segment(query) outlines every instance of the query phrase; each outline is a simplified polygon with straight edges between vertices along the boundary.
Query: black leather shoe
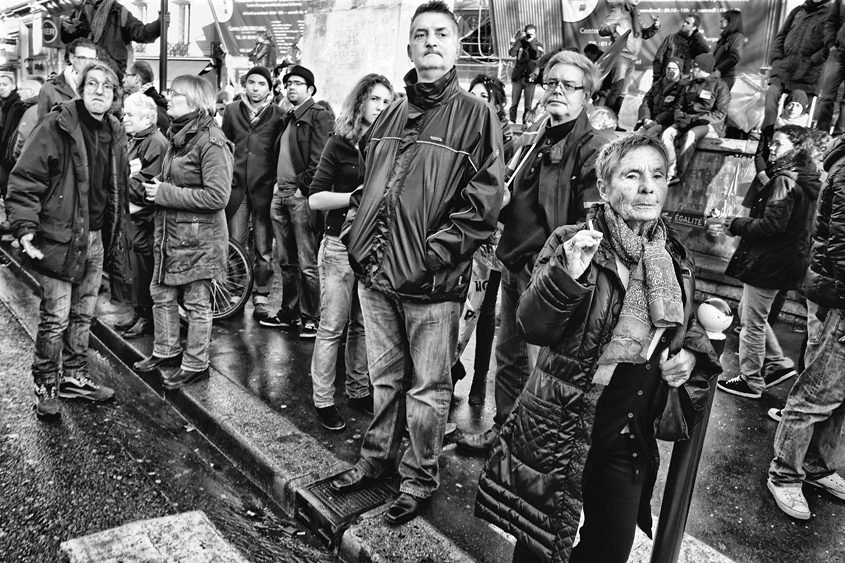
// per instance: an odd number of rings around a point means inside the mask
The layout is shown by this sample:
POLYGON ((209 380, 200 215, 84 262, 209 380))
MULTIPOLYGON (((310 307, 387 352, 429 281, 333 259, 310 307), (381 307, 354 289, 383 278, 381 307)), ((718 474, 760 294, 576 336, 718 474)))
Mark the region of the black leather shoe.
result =
POLYGON ((172 376, 164 379, 163 386, 167 389, 177 389, 206 378, 210 376, 209 367, 201 371, 190 371, 181 369, 172 376))
POLYGON ((114 324, 114 329, 118 331, 124 331, 128 330, 134 326, 140 318, 136 312, 130 319, 124 322, 119 322, 114 324))
POLYGON ((140 372, 150 372, 163 367, 172 367, 181 365, 182 356, 180 353, 179 355, 171 358, 163 358, 152 355, 134 364, 134 370, 140 372))
POLYGON ((398 526, 413 520, 423 509, 428 499, 422 499, 406 493, 400 493, 388 510, 384 518, 387 524, 393 526, 398 526))
POLYGON ((153 334, 154 330, 154 325, 153 320, 149 318, 139 317, 138 321, 131 327, 121 334, 126 339, 134 339, 149 334, 153 334))
POLYGON ((353 491, 363 487, 375 480, 366 475, 357 468, 353 468, 335 477, 330 482, 330 487, 335 491, 341 493, 345 493, 353 491))
POLYGON ((481 434, 471 434, 462 436, 456 440, 456 448, 469 451, 473 453, 488 453, 498 439, 499 433, 498 428, 494 427, 481 434))

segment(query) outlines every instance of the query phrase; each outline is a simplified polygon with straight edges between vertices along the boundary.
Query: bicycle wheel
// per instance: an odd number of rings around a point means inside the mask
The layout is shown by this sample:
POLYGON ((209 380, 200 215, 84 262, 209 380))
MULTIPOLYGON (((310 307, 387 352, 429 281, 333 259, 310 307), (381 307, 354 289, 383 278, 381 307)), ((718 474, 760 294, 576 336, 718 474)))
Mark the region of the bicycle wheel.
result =
POLYGON ((241 312, 250 296, 253 284, 253 270, 251 261, 242 246, 236 240, 228 239, 228 252, 226 274, 226 278, 224 282, 213 281, 211 294, 213 319, 218 320, 227 319, 241 312))

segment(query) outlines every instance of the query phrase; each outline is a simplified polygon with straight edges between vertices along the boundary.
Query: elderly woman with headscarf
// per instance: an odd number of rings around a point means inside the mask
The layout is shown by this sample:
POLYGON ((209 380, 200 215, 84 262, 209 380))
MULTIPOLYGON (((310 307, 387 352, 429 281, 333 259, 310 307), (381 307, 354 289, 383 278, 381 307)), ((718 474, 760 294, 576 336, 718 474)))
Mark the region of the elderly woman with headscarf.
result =
POLYGON ((550 236, 534 267, 531 282, 518 304, 518 320, 527 342, 543 346, 534 369, 482 473, 475 513, 518 538, 513 561, 624 563, 628 558, 637 525, 651 535, 650 499, 658 468, 655 422, 668 417, 662 414, 671 394, 679 407, 675 412, 691 429, 706 407, 710 380, 722 370, 708 337, 693 315, 694 282, 691 255, 660 217, 667 190, 668 159, 665 147, 654 137, 636 135, 615 141, 603 147, 597 160, 598 189, 603 202, 589 210, 586 224, 560 227, 550 236), (582 507, 584 515, 579 544, 572 549, 582 507))
POLYGON ((225 279, 228 237, 225 209, 230 197, 233 168, 233 148, 213 118, 215 111, 215 91, 209 82, 197 76, 183 75, 174 79, 168 103, 168 115, 172 121, 168 132, 169 142, 162 166, 161 179, 155 178, 144 184, 147 199, 155 203, 154 258, 153 280, 149 290, 153 299, 154 343, 152 356, 134 364, 137 371, 147 372, 169 365, 180 365, 180 370, 162 381, 165 388, 174 390, 209 376, 209 347, 212 324, 212 281, 225 279), (184 355, 180 342, 180 322, 177 298, 181 295, 188 322, 188 330, 184 355))
POLYGON ((130 260, 132 275, 131 301, 134 307, 134 315, 125 323, 116 323, 115 328, 122 331, 124 338, 130 339, 153 333, 152 302, 149 288, 152 280, 153 260, 153 224, 155 204, 147 200, 143 183, 150 181, 160 173, 163 159, 168 142, 157 126, 157 107, 153 99, 143 93, 139 92, 130 95, 124 100, 123 124, 128 138, 128 155, 130 170, 128 195, 130 215, 132 220, 129 232, 132 249, 130 260))

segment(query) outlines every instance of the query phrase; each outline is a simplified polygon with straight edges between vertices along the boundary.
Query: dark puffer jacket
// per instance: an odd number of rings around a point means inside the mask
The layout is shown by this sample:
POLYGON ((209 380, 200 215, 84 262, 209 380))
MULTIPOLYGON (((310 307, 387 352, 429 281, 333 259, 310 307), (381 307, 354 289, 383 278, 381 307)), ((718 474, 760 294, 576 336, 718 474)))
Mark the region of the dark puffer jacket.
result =
POLYGON ((678 99, 676 114, 676 125, 678 121, 677 109, 688 119, 688 125, 681 126, 680 129, 702 125, 711 125, 721 137, 724 133, 725 121, 731 99, 731 93, 725 82, 715 75, 691 80, 684 85, 678 99))
POLYGON ((825 157, 824 167, 829 174, 818 198, 814 231, 812 241, 808 275, 804 286, 807 298, 821 305, 845 310, 845 138, 840 137, 825 157))
POLYGON ((646 94, 638 111, 638 121, 642 121, 646 119, 652 119, 665 127, 671 126, 673 119, 673 108, 677 103, 684 84, 683 80, 670 81, 667 77, 655 82, 646 94))
MULTIPOLYGON (((584 468, 591 445, 597 403, 606 387, 591 383, 600 356, 618 320, 625 293, 610 244, 600 205, 592 208, 588 216, 605 237, 581 281, 572 280, 558 248, 584 226, 564 226, 555 231, 538 257, 529 286, 518 305, 518 323, 528 342, 543 345, 535 367, 481 475, 476 500, 476 514, 513 535, 540 561, 557 563, 568 561, 577 528, 582 502, 582 484, 589 470, 584 468)), ((691 427, 699 422, 706 407, 710 380, 721 371, 719 361, 704 330, 695 319, 693 299, 695 288, 691 256, 670 231, 666 247, 674 262, 675 273, 683 293, 685 323, 682 328, 666 331, 671 355, 684 348, 696 354, 697 362, 690 379, 680 389, 685 418, 691 427)), ((652 436, 652 475, 643 492, 638 524, 649 535, 651 530, 650 499, 659 462, 656 444, 652 436)))
POLYGON ((162 181, 156 196, 154 263, 153 279, 166 285, 176 286, 202 279, 221 279, 225 273, 228 232, 224 209, 230 197, 233 165, 233 148, 211 116, 201 116, 188 124, 171 139, 162 166, 162 181))
POLYGON ((777 36, 772 49, 769 82, 781 82, 788 90, 801 89, 807 92, 814 92, 822 69, 827 58, 829 50, 825 43, 824 25, 829 6, 827 0, 817 3, 812 0, 806 0, 803 4, 795 8, 790 12, 777 36))
POLYGON ((404 300, 429 302, 464 301, 470 280, 472 255, 494 232, 503 196, 503 137, 498 119, 491 105, 461 89, 455 68, 433 83, 419 83, 413 70, 405 77, 407 96, 385 109, 360 143, 366 160, 364 190, 352 195, 342 238, 347 245, 351 266, 367 287, 404 300))
POLYGON ((752 286, 771 289, 799 289, 804 279, 808 262, 812 221, 815 210, 815 204, 821 185, 819 173, 812 162, 798 168, 782 165, 770 171, 771 179, 757 194, 750 207, 749 217, 734 218, 729 229, 731 233, 743 237, 726 269, 726 274, 752 286))
MULTIPOLYGON (((78 284, 84 274, 88 248, 89 218, 88 200, 89 184, 88 160, 76 102, 70 101, 59 105, 41 121, 32 133, 11 173, 6 203, 11 227, 18 239, 29 233, 37 233, 33 243, 45 256, 39 260, 24 259, 30 267, 49 276, 78 284)), ((107 127, 111 135, 110 152, 111 176, 107 185, 108 193, 102 236, 105 251, 104 270, 117 279, 129 282, 128 245, 124 226, 128 209, 126 198, 129 167, 127 158, 125 134, 121 125, 112 115, 106 115, 107 127)))

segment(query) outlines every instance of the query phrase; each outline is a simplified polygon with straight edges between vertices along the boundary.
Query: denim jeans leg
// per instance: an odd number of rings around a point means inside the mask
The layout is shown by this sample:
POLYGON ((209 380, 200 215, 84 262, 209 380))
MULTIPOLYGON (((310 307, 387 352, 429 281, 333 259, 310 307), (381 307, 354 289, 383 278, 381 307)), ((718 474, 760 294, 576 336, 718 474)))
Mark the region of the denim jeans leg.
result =
POLYGON ((496 426, 501 426, 510 414, 518 397, 522 391, 534 366, 539 348, 526 342, 518 332, 516 314, 518 299, 525 290, 530 280, 530 267, 526 266, 518 272, 513 272, 505 268, 502 272, 502 290, 499 335, 496 347, 496 355, 497 369, 495 383, 495 391, 496 413, 493 420, 496 426))
POLYGON ((461 303, 448 301, 437 303, 403 302, 406 332, 409 345, 410 361, 413 367, 413 378, 406 396, 406 412, 410 443, 403 455, 399 469, 401 478, 400 491, 421 498, 428 498, 440 486, 439 461, 452 394, 451 369, 456 349, 461 303))
POLYGON ((533 108, 533 103, 535 92, 536 87, 536 83, 530 82, 526 82, 524 86, 523 92, 524 100, 524 115, 530 112, 533 108))
POLYGON ((785 358, 774 333, 769 325, 767 320, 770 309, 778 290, 754 287, 748 284, 743 284, 741 321, 742 325, 739 341, 740 373, 751 389, 755 391, 762 391, 766 388, 762 371, 765 359, 771 356, 772 362, 785 367, 791 367, 791 360, 785 358))
POLYGON ((253 255, 254 265, 254 282, 253 295, 269 296, 272 290, 273 267, 272 262, 273 234, 273 224, 268 206, 263 208, 253 208, 252 213, 253 234, 255 250, 253 255))
POLYGON ((163 358, 169 358, 177 356, 182 353, 180 342, 180 322, 177 299, 179 291, 178 287, 169 286, 153 281, 150 287, 150 291, 153 303, 154 337, 153 355, 163 358))
POLYGON ((247 249, 249 229, 249 222, 250 212, 249 197, 245 194, 243 200, 233 216, 228 221, 228 227, 229 237, 241 244, 244 249, 247 249))
POLYGON ((271 216, 278 250, 282 280, 282 303, 281 308, 284 313, 293 315, 298 319, 300 312, 299 284, 300 268, 297 259, 297 250, 292 221, 287 203, 290 196, 283 196, 281 190, 274 194, 271 206, 271 216))
POLYGON ((845 344, 839 340, 845 337, 845 318, 840 310, 830 308, 820 329, 811 331, 808 335, 808 357, 813 358, 795 381, 782 412, 783 416, 775 436, 774 448, 775 456, 769 468, 769 477, 776 483, 797 483, 805 479, 815 480, 831 474, 836 470, 835 462, 840 457, 845 421, 845 379, 841 376, 845 368, 845 344))
POLYGON ((209 364, 209 347, 212 325, 211 290, 211 279, 200 279, 188 283, 182 287, 183 297, 183 304, 188 321, 188 326, 186 342, 181 368, 190 371, 201 371, 207 368, 209 364))
POLYGON ((50 383, 58 383, 62 355, 64 334, 68 326, 72 296, 72 283, 39 273, 35 274, 41 288, 41 297, 32 371, 35 384, 40 385, 50 383))
POLYGON ((68 326, 65 332, 63 350, 63 372, 65 376, 72 377, 79 375, 88 376, 88 355, 90 327, 96 307, 99 290, 101 284, 104 259, 104 249, 100 230, 89 232, 87 257, 85 265, 85 269, 81 283, 73 285, 68 326))
POLYGON ((337 366, 337 356, 343 331, 349 317, 354 281, 354 275, 349 264, 346 248, 336 237, 325 236, 319 250, 318 261, 322 291, 320 321, 315 340, 312 357, 311 370, 313 389, 313 400, 315 407, 322 408, 334 405, 335 381, 337 366))
POLYGON ((316 240, 310 222, 307 198, 294 195, 289 198, 287 202, 295 239, 297 258, 300 270, 300 315, 303 320, 311 320, 319 323, 320 299, 320 281, 317 266, 317 255, 316 240))
MULTIPOLYGON (((822 84, 816 115, 817 121, 817 128, 829 133, 836 100, 839 88, 843 80, 843 71, 845 71, 842 61, 843 55, 843 51, 836 47, 830 49, 828 57, 823 67, 822 84)), ((845 120, 845 116, 840 115, 836 129, 840 129, 840 124, 845 120)))
POLYGON ((519 103, 523 90, 523 84, 522 80, 514 80, 512 83, 512 88, 511 105, 509 109, 509 117, 511 122, 516 122, 519 103))
POLYGON ((396 470, 398 453, 406 423, 406 403, 405 388, 406 382, 411 380, 413 372, 408 349, 408 342, 404 326, 404 314, 400 303, 378 292, 359 285, 358 290, 366 333, 368 337, 367 354, 373 388, 374 410, 373 419, 364 437, 357 468, 372 478, 391 473, 396 470))
POLYGON ((679 133, 678 129, 674 126, 670 126, 664 130, 661 135, 661 139, 667 150, 670 168, 675 167, 677 170, 676 158, 677 160, 676 149, 676 140, 679 133))
POLYGON ((696 145, 699 140, 705 137, 718 137, 718 135, 712 126, 708 125, 691 127, 684 135, 677 159, 677 175, 680 176, 685 172, 689 165, 695 152, 696 145))
POLYGON ((370 396, 370 381, 367 356, 367 345, 362 312, 357 290, 358 283, 352 275, 352 302, 350 308, 345 355, 345 360, 347 373, 346 384, 346 393, 348 397, 358 399, 370 396))
POLYGON ((764 134, 768 134, 766 130, 768 127, 773 126, 776 120, 781 96, 784 92, 784 88, 779 79, 775 79, 775 81, 768 84, 765 100, 764 111, 764 119, 761 128, 764 134))

